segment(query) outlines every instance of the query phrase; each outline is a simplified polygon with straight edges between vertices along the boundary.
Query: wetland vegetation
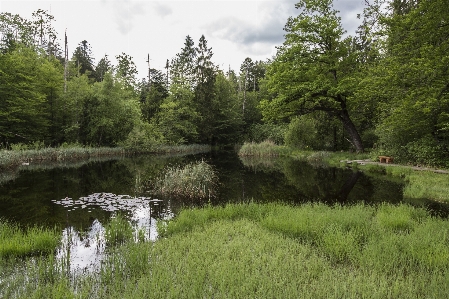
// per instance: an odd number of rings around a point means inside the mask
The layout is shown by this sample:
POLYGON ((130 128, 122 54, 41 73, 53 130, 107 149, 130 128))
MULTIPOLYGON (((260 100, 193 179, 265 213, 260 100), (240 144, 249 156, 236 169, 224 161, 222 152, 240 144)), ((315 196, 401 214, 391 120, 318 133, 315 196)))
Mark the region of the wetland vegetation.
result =
MULTIPOLYGON (((419 298, 444 298, 448 292, 449 266, 449 221, 429 216, 426 210, 405 205, 383 204, 375 207, 362 204, 347 206, 312 203, 294 207, 282 204, 265 204, 249 203, 183 210, 175 219, 160 225, 161 236, 157 242, 127 242, 120 246, 111 248, 97 272, 74 277, 56 266, 54 260, 43 257, 38 258, 24 270, 20 267, 11 270, 3 259, 2 265, 12 276, 1 281, 3 296, 36 298, 46 296, 53 298, 189 298, 207 296, 219 298, 290 297, 315 298, 385 298, 396 297, 419 298), (38 281, 31 280, 25 283, 27 276, 39 277, 38 281)), ((127 231, 128 239, 132 240, 132 232, 127 231)))

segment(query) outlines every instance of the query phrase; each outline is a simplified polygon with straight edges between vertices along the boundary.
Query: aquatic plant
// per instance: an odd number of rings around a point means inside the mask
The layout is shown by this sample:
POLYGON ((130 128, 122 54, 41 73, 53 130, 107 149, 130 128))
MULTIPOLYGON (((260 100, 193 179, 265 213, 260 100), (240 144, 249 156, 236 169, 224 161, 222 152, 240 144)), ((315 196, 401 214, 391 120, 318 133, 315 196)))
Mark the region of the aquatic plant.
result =
POLYGON ((154 192, 161 195, 168 195, 192 198, 199 198, 201 199, 213 197, 215 193, 215 189, 218 178, 213 167, 204 161, 190 163, 184 166, 174 166, 166 168, 162 175, 155 180, 154 187, 154 192))

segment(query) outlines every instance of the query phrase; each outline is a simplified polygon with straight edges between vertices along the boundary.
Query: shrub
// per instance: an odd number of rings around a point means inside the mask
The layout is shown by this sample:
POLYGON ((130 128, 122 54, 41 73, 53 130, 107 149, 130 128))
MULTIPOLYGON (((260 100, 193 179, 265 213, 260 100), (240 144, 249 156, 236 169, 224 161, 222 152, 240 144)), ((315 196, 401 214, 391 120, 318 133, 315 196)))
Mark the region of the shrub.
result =
POLYGON ((289 146, 294 147, 301 149, 315 149, 322 148, 322 144, 319 144, 319 140, 316 127, 316 120, 312 118, 305 116, 297 117, 292 120, 289 125, 285 135, 285 144, 289 146))
POLYGON ((128 135, 127 139, 123 143, 123 147, 130 150, 139 150, 150 151, 160 144, 164 143, 164 138, 162 134, 153 124, 147 123, 141 123, 136 125, 128 135))
POLYGON ((260 143, 266 140, 270 140, 276 144, 284 144, 284 139, 285 133, 287 129, 287 124, 269 124, 271 123, 258 124, 256 123, 251 126, 249 130, 249 134, 248 139, 256 143, 260 143))

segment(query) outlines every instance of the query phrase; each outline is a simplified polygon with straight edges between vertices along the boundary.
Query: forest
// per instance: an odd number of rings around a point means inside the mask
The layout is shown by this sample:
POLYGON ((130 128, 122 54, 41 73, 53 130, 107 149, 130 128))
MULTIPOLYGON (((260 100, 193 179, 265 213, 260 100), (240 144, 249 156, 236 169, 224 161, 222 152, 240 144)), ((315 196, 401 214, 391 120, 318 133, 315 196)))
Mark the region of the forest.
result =
POLYGON ((340 12, 333 9, 333 0, 299 0, 296 6, 298 14, 286 19, 284 44, 278 46, 276 55, 264 61, 256 61, 248 57, 242 62, 239 70, 222 70, 213 60, 213 51, 204 34, 196 41, 189 35, 181 42, 179 53, 167 60, 165 70, 150 69, 144 78, 139 79, 133 58, 124 52, 112 58, 106 55, 95 64, 91 43, 83 39, 69 56, 66 38, 60 43, 52 24, 54 17, 46 11, 38 10, 29 18, 4 12, 0 14, 0 143, 2 149, 11 149, 12 145, 43 146, 77 145, 120 147, 150 151, 156 145, 205 144, 224 146, 268 140, 302 150, 371 152, 377 155, 393 155, 396 162, 445 167, 449 167, 449 4, 447 0, 366 0, 365 10, 358 15, 361 24, 356 32, 346 32, 341 23, 340 12))

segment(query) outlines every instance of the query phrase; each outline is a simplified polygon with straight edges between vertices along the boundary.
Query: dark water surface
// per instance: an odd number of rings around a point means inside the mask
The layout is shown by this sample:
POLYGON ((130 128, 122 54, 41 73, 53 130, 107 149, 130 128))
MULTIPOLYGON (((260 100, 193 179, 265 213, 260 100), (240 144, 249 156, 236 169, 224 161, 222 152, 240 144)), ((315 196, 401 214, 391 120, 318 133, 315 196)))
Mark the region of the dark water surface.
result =
MULTIPOLYGON (((350 169, 328 168, 290 159, 239 159, 234 152, 213 152, 205 154, 176 157, 145 156, 87 163, 83 165, 62 167, 48 166, 24 166, 14 180, 0 182, 0 218, 15 222, 25 226, 37 225, 60 228, 67 243, 72 245, 72 262, 82 267, 95 263, 102 234, 103 226, 112 216, 121 211, 135 226, 146 231, 146 239, 156 239, 156 222, 160 219, 168 219, 174 216, 182 207, 208 204, 217 205, 252 201, 259 202, 284 202, 292 204, 298 204, 311 201, 316 202, 352 204, 362 201, 368 204, 374 204, 383 202, 402 203, 404 182, 381 175, 371 176, 350 169), (142 187, 142 182, 154 180, 166 166, 183 164, 204 159, 218 171, 219 185, 216 197, 205 201, 197 201, 158 197, 162 202, 156 206, 150 200, 155 198, 142 187)), ((447 207, 430 202, 419 203, 428 208, 434 214, 447 215, 447 207)))

